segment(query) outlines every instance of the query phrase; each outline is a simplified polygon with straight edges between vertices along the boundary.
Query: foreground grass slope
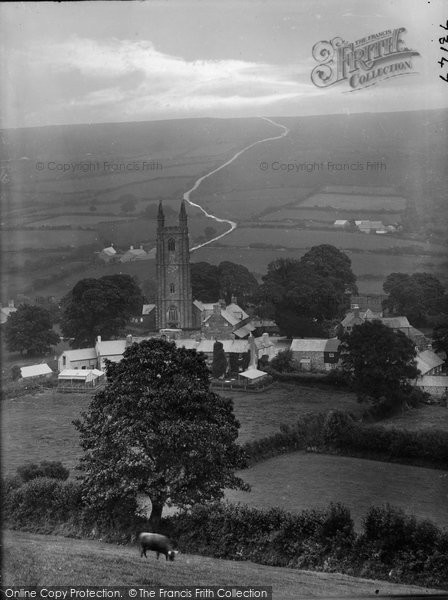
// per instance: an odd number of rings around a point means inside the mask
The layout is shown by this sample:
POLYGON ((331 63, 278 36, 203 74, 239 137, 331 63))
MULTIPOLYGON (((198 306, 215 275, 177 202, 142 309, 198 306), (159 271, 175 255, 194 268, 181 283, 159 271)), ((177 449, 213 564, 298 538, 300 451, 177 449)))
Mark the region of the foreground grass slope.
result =
POLYGON ((350 577, 334 573, 317 573, 257 565, 250 562, 237 562, 192 555, 179 555, 175 563, 167 563, 163 560, 156 561, 154 553, 147 560, 140 558, 136 546, 120 546, 88 540, 78 540, 12 531, 6 531, 4 535, 3 564, 4 585, 73 585, 156 585, 230 585, 255 586, 272 585, 273 597, 280 600, 295 600, 299 597, 310 596, 352 596, 356 595, 441 593, 437 590, 350 577))

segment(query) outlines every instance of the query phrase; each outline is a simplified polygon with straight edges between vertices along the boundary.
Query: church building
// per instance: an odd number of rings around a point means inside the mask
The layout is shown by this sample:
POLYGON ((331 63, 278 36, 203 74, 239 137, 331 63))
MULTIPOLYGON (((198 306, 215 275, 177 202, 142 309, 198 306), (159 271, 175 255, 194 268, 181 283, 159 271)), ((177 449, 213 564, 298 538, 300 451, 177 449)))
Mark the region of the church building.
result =
POLYGON ((197 299, 193 300, 191 278, 187 216, 185 205, 185 201, 182 201, 177 225, 166 225, 162 204, 160 202, 158 212, 156 254, 157 297, 156 308, 156 327, 158 331, 169 329, 181 330, 192 335, 196 332, 204 339, 223 339, 227 340, 247 338, 255 328, 247 314, 238 306, 236 298, 232 297, 232 302, 228 307, 222 299, 213 304, 205 304, 197 299))
POLYGON ((190 330, 195 328, 193 317, 193 304, 189 255, 189 243, 187 217, 184 200, 182 202, 177 225, 165 226, 165 218, 161 202, 159 205, 157 223, 156 266, 157 288, 156 323, 157 329, 178 328, 185 330, 190 330))

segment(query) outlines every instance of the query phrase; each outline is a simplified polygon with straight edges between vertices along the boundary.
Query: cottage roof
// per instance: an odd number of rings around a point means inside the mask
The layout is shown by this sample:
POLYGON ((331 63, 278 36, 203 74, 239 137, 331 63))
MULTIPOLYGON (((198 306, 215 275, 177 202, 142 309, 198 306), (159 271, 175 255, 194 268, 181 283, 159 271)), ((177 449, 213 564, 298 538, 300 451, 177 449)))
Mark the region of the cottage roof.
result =
POLYGON ((62 356, 66 356, 69 361, 73 362, 92 359, 96 359, 97 357, 96 349, 93 347, 87 348, 72 350, 67 350, 62 353, 62 356))
POLYGON ((226 308, 226 310, 232 314, 233 314, 233 316, 239 320, 241 320, 249 318, 249 316, 239 305, 235 303, 230 303, 226 308))
POLYGON ((123 354, 125 350, 126 346, 126 338, 121 340, 117 340, 105 341, 97 342, 99 353, 101 357, 106 358, 109 356, 115 356, 123 354))
POLYGON ((324 352, 328 341, 327 339, 293 339, 291 346, 291 351, 296 352, 300 351, 311 352, 324 352))
POLYGON ((357 317, 354 312, 348 312, 342 321, 341 324, 344 328, 348 326, 352 326, 354 325, 361 324, 364 322, 364 318, 361 314, 361 312, 357 317))
POLYGON ((154 304, 143 304, 142 311, 142 315, 149 315, 155 309, 156 305, 154 304))
POLYGON ((45 363, 40 364, 27 366, 25 366, 20 368, 22 378, 25 378, 51 374, 53 373, 52 369, 45 363))
POLYGON ((234 335, 240 338, 244 338, 250 334, 255 328, 249 323, 248 323, 243 326, 234 330, 234 335))
POLYGON ((431 370, 445 363, 436 353, 431 350, 425 350, 425 351, 418 353, 416 357, 417 368, 418 368, 422 375, 424 375, 431 370))
POLYGON ((334 352, 332 353, 338 352, 339 347, 341 342, 338 338, 332 338, 327 340, 324 351, 327 352, 334 352))
POLYGON ((335 220, 334 223, 335 226, 343 226, 348 223, 348 220, 335 220))
POLYGON ((410 328, 411 326, 406 316, 399 316, 397 317, 384 317, 380 319, 383 324, 391 328, 396 329, 406 328, 410 328))
POLYGON ((101 252, 106 255, 111 256, 117 255, 115 254, 117 253, 116 250, 112 247, 114 246, 108 246, 110 247, 103 248, 101 252))

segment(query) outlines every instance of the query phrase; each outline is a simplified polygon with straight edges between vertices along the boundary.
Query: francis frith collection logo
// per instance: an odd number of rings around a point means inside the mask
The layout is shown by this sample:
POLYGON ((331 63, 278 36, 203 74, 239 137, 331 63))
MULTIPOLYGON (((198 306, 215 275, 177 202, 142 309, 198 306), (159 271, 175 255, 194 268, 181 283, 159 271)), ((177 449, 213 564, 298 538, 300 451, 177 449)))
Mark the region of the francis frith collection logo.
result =
POLYGON ((313 70, 311 74, 312 82, 319 87, 327 87, 342 82, 347 81, 352 91, 365 88, 390 78, 414 73, 412 61, 412 57, 421 56, 418 52, 407 48, 403 38, 406 29, 402 27, 370 35, 350 43, 345 41, 340 37, 336 37, 329 41, 320 41, 313 46, 312 53, 314 59, 319 63, 313 70))

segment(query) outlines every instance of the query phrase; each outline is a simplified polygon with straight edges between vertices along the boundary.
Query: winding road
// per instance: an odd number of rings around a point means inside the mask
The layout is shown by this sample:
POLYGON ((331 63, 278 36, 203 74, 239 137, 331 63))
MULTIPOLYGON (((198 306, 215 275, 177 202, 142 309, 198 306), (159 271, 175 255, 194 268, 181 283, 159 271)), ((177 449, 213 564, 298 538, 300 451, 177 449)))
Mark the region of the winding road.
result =
POLYGON ((277 136, 265 138, 252 143, 239 151, 235 154, 227 161, 218 167, 214 169, 205 175, 197 179, 193 187, 183 194, 183 199, 190 205, 199 209, 204 213, 206 217, 210 218, 220 223, 226 223, 231 226, 227 231, 213 238, 190 249, 191 252, 212 243, 227 235, 237 228, 237 223, 231 220, 221 218, 211 214, 198 204, 190 200, 190 195, 197 190, 203 181, 229 165, 245 152, 259 144, 283 138, 289 133, 289 129, 285 126, 278 123, 267 117, 260 117, 263 119, 274 125, 279 127, 283 130, 282 133, 277 136))

